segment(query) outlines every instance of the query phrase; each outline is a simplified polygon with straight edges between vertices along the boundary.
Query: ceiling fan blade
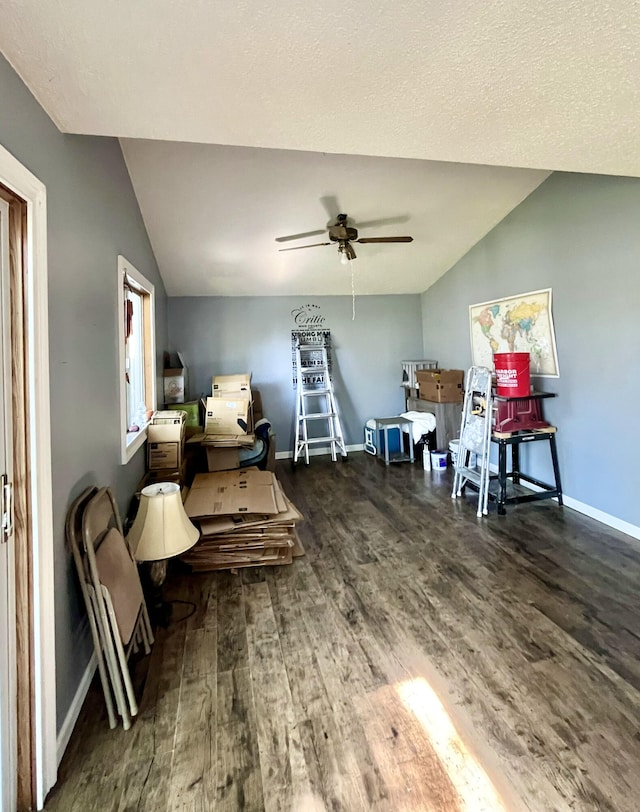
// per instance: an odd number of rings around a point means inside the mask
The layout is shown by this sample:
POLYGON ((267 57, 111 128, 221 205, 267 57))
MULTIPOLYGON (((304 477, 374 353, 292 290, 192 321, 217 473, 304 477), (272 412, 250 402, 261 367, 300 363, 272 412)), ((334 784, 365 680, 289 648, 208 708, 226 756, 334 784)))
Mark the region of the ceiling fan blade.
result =
POLYGON ((324 208, 331 222, 335 222, 340 212, 342 211, 339 206, 337 197, 334 195, 321 196, 320 201, 324 208))
POLYGON ((314 236, 321 235, 326 233, 326 228, 321 230, 317 230, 290 235, 275 238, 275 242, 282 242, 306 238, 314 236))
POLYGON ((356 241, 364 244, 369 243, 408 243, 413 241, 413 237, 409 236, 397 236, 395 237, 377 237, 361 238, 356 241))
POLYGON ((323 242, 321 243, 311 244, 282 249, 279 249, 279 252, 298 250, 307 248, 312 247, 324 246, 331 245, 331 242, 323 242))
POLYGON ((362 222, 358 222, 354 225, 357 229, 370 228, 388 225, 402 224, 408 222, 409 218, 408 214, 407 215, 399 216, 384 218, 362 222))

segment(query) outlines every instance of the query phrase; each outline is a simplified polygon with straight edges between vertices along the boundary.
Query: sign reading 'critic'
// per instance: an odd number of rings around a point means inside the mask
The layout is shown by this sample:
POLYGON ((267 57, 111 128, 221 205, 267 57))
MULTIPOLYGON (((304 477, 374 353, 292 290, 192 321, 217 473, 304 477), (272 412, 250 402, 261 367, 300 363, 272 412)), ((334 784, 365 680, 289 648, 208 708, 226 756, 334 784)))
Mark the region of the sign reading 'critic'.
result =
POLYGON ((307 328, 319 328, 324 326, 326 321, 325 317, 320 311, 320 306, 313 304, 305 304, 292 310, 291 313, 295 326, 302 329, 307 328))

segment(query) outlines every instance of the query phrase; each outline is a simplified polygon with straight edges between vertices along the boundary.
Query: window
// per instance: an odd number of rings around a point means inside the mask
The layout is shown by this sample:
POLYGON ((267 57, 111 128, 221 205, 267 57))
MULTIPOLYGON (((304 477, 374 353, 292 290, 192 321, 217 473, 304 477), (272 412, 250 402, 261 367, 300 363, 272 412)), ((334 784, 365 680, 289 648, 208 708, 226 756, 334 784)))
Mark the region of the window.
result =
POLYGON ((156 408, 155 384, 155 337, 154 286, 123 257, 118 256, 118 307, 120 408, 121 462, 127 463, 146 438, 147 413, 156 408))

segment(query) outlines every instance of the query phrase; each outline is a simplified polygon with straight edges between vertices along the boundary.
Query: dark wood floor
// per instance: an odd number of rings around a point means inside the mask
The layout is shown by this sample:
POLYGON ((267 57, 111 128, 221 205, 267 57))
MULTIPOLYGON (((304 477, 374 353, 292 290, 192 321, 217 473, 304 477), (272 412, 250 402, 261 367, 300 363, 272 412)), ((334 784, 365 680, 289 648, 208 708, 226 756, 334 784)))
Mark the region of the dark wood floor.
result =
POLYGON ((99 688, 91 688, 46 810, 236 811, 241 810, 384 810, 392 812, 501 810, 635 812, 640 808, 640 554, 627 538, 552 502, 523 505, 477 520, 475 495, 451 501, 449 476, 405 464, 387 468, 365 454, 353 454, 345 464, 318 458, 294 472, 282 462, 277 473, 288 494, 307 517, 299 530, 307 554, 291 566, 192 576, 172 574, 166 594, 196 602, 195 614, 160 631, 151 657, 137 664, 142 709, 131 731, 108 731, 99 688))

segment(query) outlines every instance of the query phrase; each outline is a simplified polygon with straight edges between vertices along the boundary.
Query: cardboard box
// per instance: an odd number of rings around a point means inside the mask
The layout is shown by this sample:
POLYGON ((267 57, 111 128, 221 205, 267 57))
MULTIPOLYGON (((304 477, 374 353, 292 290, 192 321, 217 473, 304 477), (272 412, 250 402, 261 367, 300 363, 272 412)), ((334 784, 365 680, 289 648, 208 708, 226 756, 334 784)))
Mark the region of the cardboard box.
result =
POLYGON ((185 503, 185 509, 189 518, 200 518, 244 513, 248 514, 255 513, 272 515, 278 513, 277 505, 273 485, 257 485, 249 487, 243 487, 240 482, 235 483, 225 482, 215 486, 196 488, 192 487, 185 503))
POLYGON ((222 392, 231 392, 235 393, 242 392, 249 392, 251 388, 251 373, 241 373, 232 375, 214 376, 212 380, 212 395, 222 392))
POLYGON ((253 446, 255 442, 255 434, 214 434, 210 433, 206 434, 202 431, 189 437, 188 444, 207 444, 218 447, 236 447, 249 448, 253 446))
POLYGON ((176 469, 182 466, 185 428, 186 413, 182 411, 162 411, 155 412, 147 428, 147 466, 149 470, 166 469, 176 469))
POLYGON ((240 464, 239 453, 239 448, 221 448, 210 445, 204 445, 206 452, 208 472, 217 472, 235 469, 239 469, 240 464))
POLYGON ((177 425, 186 423, 187 415, 186 410, 180 405, 175 408, 164 410, 158 410, 152 413, 149 423, 155 425, 177 425))
POLYGON ((419 398, 426 401, 445 403, 462 402, 463 398, 464 371, 460 370, 451 370, 439 369, 437 370, 416 370, 416 377, 419 389, 419 398))
POLYGON ((420 399, 431 402, 440 403, 462 403, 464 395, 462 385, 448 384, 432 384, 420 389, 420 399))
POLYGON ((184 403, 186 399, 187 385, 187 371, 185 362, 181 353, 177 353, 176 359, 171 360, 167 353, 165 356, 165 367, 163 370, 164 400, 166 404, 177 403, 184 403))
POLYGON ((220 473, 199 474, 193 479, 192 488, 194 490, 216 487, 221 484, 237 484, 243 487, 256 486, 269 486, 273 484, 273 476, 271 472, 262 471, 254 467, 220 473))
POLYGON ((148 485, 160 482, 169 482, 177 484, 183 488, 186 480, 186 468, 184 462, 179 469, 160 469, 147 471, 136 489, 136 495, 139 495, 142 489, 148 485))
POLYGON ((416 380, 420 387, 424 383, 453 384, 462 385, 464 381, 464 371, 453 369, 423 369, 416 371, 416 380))
POLYGON ((184 438, 184 433, 186 422, 186 411, 158 411, 154 413, 147 428, 147 439, 151 442, 181 442, 184 438))
POLYGON ((222 376, 214 376, 212 380, 212 397, 231 401, 248 399, 249 403, 247 426, 247 433, 252 432, 254 424, 253 401, 253 395, 250 384, 251 376, 250 372, 232 375, 222 376))
POLYGON ((251 390, 237 390, 217 390, 212 393, 212 397, 230 400, 239 398, 252 400, 252 394, 251 390))
POLYGON ((181 442, 148 442, 148 470, 167 469, 179 469, 182 464, 183 443, 181 442))
POLYGON ((238 392, 219 392, 211 396, 216 399, 229 401, 246 400, 249 396, 248 407, 248 414, 246 422, 247 426, 246 433, 252 433, 255 425, 253 401, 253 392, 240 391, 238 392))
POLYGON ((205 423, 205 434, 219 434, 246 435, 250 430, 250 402, 248 398, 237 398, 229 400, 218 397, 209 397, 206 402, 205 423))

